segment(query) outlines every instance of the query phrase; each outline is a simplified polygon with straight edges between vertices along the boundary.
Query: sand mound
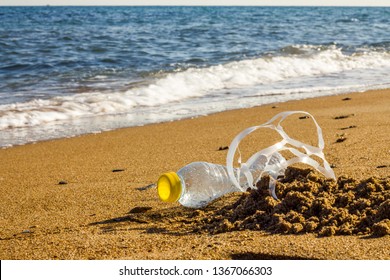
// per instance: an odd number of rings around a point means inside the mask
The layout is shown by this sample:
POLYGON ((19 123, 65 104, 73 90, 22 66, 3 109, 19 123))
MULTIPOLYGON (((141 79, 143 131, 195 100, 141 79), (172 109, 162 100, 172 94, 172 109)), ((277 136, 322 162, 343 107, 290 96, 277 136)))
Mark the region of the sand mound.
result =
POLYGON ((371 178, 360 181, 346 177, 339 177, 337 181, 330 180, 309 169, 289 168, 286 172, 286 176, 276 186, 279 201, 274 200, 268 193, 268 177, 257 183, 257 188, 242 195, 237 202, 208 214, 202 221, 202 230, 214 233, 248 229, 253 230, 263 230, 274 233, 296 234, 305 233, 315 233, 321 236, 367 234, 374 236, 390 235, 390 178, 371 178))

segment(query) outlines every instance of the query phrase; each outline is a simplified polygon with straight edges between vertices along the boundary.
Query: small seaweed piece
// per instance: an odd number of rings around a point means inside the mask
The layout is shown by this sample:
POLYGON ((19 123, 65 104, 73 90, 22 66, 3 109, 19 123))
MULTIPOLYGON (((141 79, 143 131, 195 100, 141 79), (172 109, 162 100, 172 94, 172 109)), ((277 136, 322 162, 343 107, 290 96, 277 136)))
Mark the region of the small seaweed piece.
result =
POLYGON ((336 143, 340 143, 344 142, 347 138, 343 136, 339 137, 336 141, 336 143))
POLYGON ((113 169, 112 172, 121 172, 125 171, 125 169, 113 169))
POLYGON ((340 128, 340 130, 343 130, 355 128, 358 126, 355 125, 351 125, 347 127, 340 128))
POLYGON ((336 116, 334 119, 336 120, 348 118, 352 116, 354 116, 354 114, 350 114, 348 115, 344 115, 336 116))
POLYGON ((146 186, 140 187, 135 188, 140 191, 144 191, 149 189, 157 187, 157 184, 155 183, 151 183, 153 184, 150 184, 146 186))

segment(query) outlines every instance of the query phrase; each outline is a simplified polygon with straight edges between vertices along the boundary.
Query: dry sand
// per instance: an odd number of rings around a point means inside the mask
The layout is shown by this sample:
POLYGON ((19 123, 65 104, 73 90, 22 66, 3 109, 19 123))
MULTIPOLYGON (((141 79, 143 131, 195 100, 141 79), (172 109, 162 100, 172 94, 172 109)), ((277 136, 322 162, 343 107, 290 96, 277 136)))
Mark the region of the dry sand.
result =
MULTIPOLYGON (((345 175, 356 180, 363 180, 375 176, 382 178, 390 177, 390 90, 373 91, 274 104, 248 109, 225 112, 188 120, 124 129, 93 135, 37 143, 0 150, 0 189, 1 193, 0 216, 0 259, 390 259, 390 237, 386 232, 386 221, 382 226, 382 237, 374 236, 368 231, 361 230, 344 232, 329 231, 337 235, 323 237, 315 231, 259 229, 255 226, 245 227, 244 219, 224 230, 218 230, 221 212, 231 219, 229 208, 240 199, 244 202, 251 194, 230 194, 201 210, 186 209, 178 204, 168 204, 159 201, 155 189, 139 190, 139 188, 154 183, 163 172, 176 170, 192 161, 204 161, 225 164, 227 150, 218 148, 228 146, 235 135, 246 127, 263 123, 279 112, 289 110, 304 110, 313 114, 323 129, 325 144, 325 155, 332 165, 337 176, 345 175), (203 227, 208 220, 214 223, 214 231, 203 227)), ((312 144, 317 143, 311 120, 293 116, 284 122, 286 130, 294 136, 312 144)), ((271 131, 262 130, 245 140, 241 146, 242 153, 246 156, 278 140, 271 131)), ((383 218, 390 218, 388 207, 381 206, 383 218)), ((307 216, 301 226, 306 226, 307 216)), ((376 191, 385 192, 385 187, 376 191)))

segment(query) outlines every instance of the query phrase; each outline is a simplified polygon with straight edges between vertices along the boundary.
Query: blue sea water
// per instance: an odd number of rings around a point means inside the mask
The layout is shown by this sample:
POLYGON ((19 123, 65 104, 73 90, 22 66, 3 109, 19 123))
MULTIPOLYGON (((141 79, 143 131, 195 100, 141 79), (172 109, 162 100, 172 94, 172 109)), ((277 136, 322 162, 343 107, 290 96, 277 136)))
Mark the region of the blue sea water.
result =
POLYGON ((0 148, 47 139, 64 137, 196 116, 237 108, 243 108, 276 102, 371 89, 390 87, 390 8, 294 7, 0 7, 0 148))

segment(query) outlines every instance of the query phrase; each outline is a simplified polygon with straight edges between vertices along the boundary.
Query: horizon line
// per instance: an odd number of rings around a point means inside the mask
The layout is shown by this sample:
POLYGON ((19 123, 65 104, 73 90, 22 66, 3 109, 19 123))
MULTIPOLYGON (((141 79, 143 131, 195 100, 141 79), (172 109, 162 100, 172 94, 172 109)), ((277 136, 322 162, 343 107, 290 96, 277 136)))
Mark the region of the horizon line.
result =
POLYGON ((224 5, 213 5, 187 4, 189 5, 184 4, 178 5, 167 4, 151 5, 143 4, 121 5, 90 5, 86 4, 74 5, 70 5, 48 4, 41 4, 33 5, 35 4, 27 5, 1 5, 0 3, 0 7, 137 7, 135 6, 142 7, 379 7, 390 8, 390 6, 378 5, 298 5, 300 4, 294 5, 269 5, 265 4, 261 5, 228 5, 230 4, 224 5))

